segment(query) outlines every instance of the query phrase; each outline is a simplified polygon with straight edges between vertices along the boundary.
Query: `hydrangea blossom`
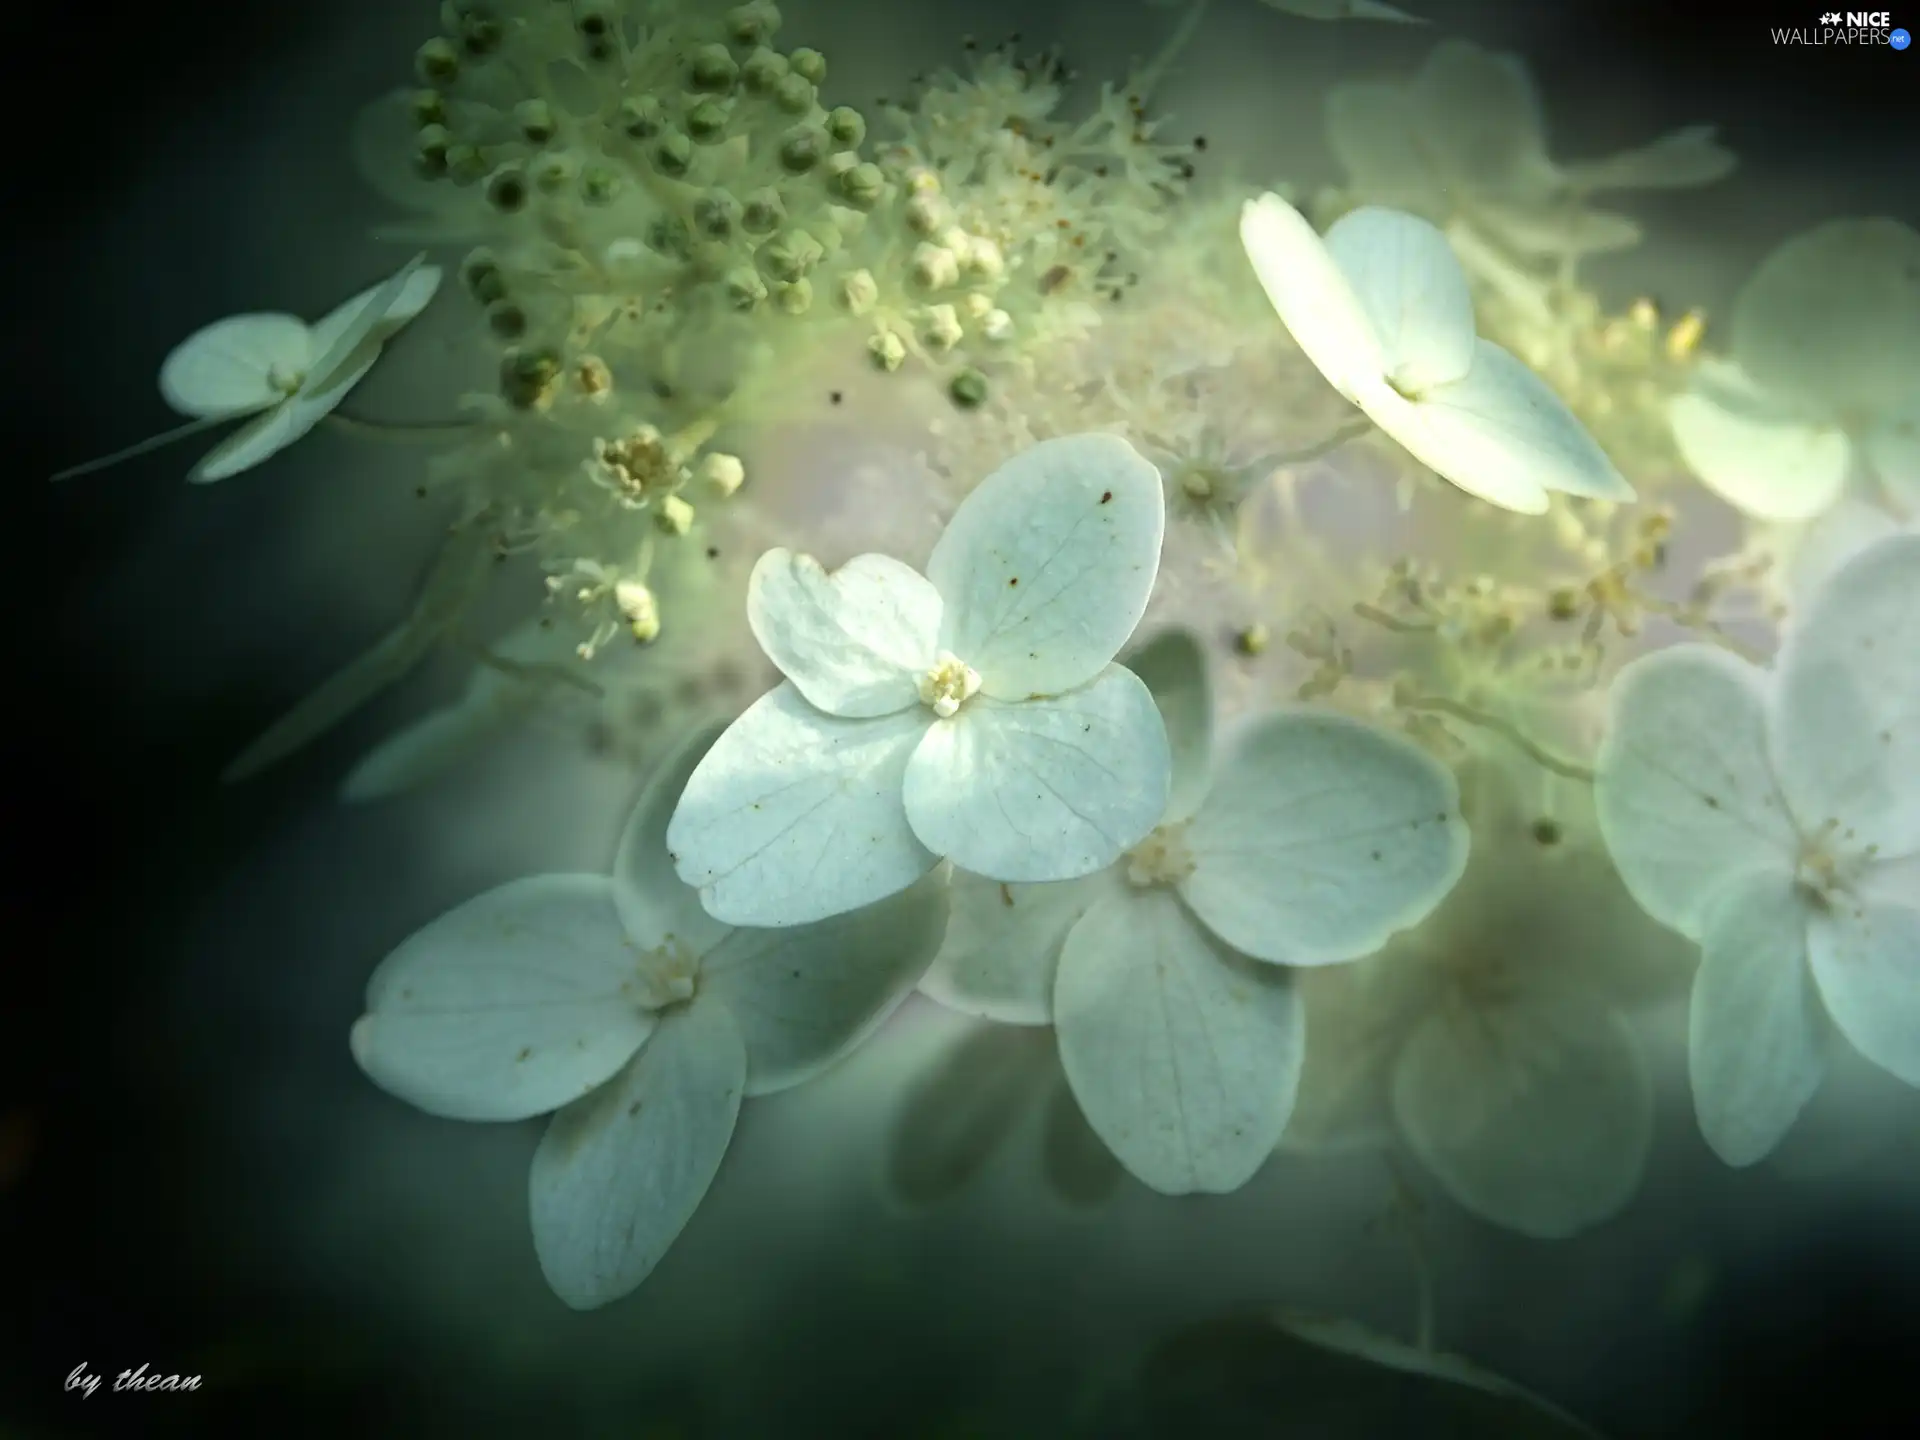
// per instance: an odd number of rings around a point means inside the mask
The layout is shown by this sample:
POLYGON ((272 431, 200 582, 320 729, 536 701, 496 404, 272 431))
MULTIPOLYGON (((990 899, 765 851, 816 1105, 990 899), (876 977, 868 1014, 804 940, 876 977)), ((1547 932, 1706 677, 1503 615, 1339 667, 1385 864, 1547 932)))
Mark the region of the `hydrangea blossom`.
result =
POLYGON ((714 916, 734 924, 799 924, 864 905, 908 886, 943 858, 996 880, 1031 882, 1077 878, 1102 869, 1149 832, 1165 805, 1170 772, 1166 738, 1147 687, 1112 660, 1141 617, 1156 575, 1165 520, 1160 474, 1119 437, 1086 435, 1039 443, 999 468, 964 500, 933 550, 924 576, 886 555, 860 555, 835 573, 781 548, 764 554, 749 580, 748 617, 763 650, 788 679, 736 720, 693 774, 667 837, 679 871, 714 916))
POLYGON ((1367 206, 1343 216, 1322 240, 1296 208, 1271 192, 1245 205, 1240 228, 1243 246, 1263 287, 1295 341, 1330 383, 1380 428, 1441 477, 1492 504, 1530 515, 1546 511, 1549 491, 1616 501, 1634 499, 1634 491, 1555 393, 1509 352, 1478 336, 1466 278, 1445 237, 1430 222, 1396 211, 1367 206))
POLYGON ((1891 218, 1830 221, 1784 243, 1766 259, 1742 288, 1730 318, 1732 359, 1699 368, 1693 387, 1668 405, 1674 436, 1688 465, 1704 483, 1742 511, 1761 520, 1805 521, 1831 509, 1852 477, 1896 514, 1920 515, 1920 395, 1913 378, 1920 370, 1920 233, 1891 218))
POLYGON ((246 416, 252 420, 205 455, 188 476, 193 482, 214 482, 256 467, 304 436, 336 408, 379 358, 386 341, 424 310, 438 289, 442 273, 418 256, 391 277, 349 299, 313 325, 283 313, 251 313, 225 318, 200 329, 169 353, 161 368, 158 385, 169 407, 195 419, 191 425, 64 472, 55 479, 70 478, 102 468, 194 431, 246 416))
POLYGON ((370 978, 366 1013, 351 1031, 354 1057, 375 1083, 431 1114, 457 1120, 507 1121, 554 1113, 531 1165, 530 1206, 535 1249, 550 1285, 565 1303, 584 1310, 621 1298, 644 1280, 697 1209, 728 1147, 741 1099, 798 1085, 850 1050, 911 990, 940 944, 947 916, 944 889, 932 878, 880 904, 817 925, 774 931, 736 930, 714 921, 673 874, 664 839, 672 804, 714 733, 707 730, 666 765, 644 793, 621 841, 612 876, 548 875, 511 882, 454 909, 403 942, 370 978))
POLYGON ((1329 91, 1325 107, 1330 146, 1349 177, 1352 192, 1367 201, 1405 209, 1451 229, 1464 229, 1526 259, 1620 250, 1640 241, 1642 230, 1630 217, 1589 208, 1588 198, 1603 191, 1685 188, 1717 181, 1732 170, 1735 156, 1717 143, 1713 126, 1688 126, 1636 148, 1599 160, 1561 164, 1549 157, 1539 95, 1522 59, 1453 38, 1433 48, 1411 82, 1363 81, 1338 84, 1329 91))
POLYGON ((1701 945, 1688 1036, 1696 1114, 1708 1143, 1731 1165, 1750 1164, 1772 1151, 1822 1081, 1826 1016, 1866 1058, 1910 1085, 1920 1085, 1920 717, 1920 537, 1899 536, 1874 544, 1833 576, 1789 635, 1770 675, 1713 648, 1684 645, 1641 658, 1623 670, 1613 689, 1611 726, 1599 758, 1596 795, 1603 834, 1633 896, 1651 916, 1701 945))
POLYGON ((1468 842, 1452 773, 1406 740, 1344 717, 1306 712, 1269 714, 1243 730, 1215 773, 1211 769, 1211 701, 1198 644, 1179 631, 1143 648, 1134 663, 1153 689, 1172 744, 1174 784, 1159 826, 1117 865, 1064 885, 1012 886, 956 871, 951 932, 922 989, 955 1008, 1011 1023, 1054 1024, 1068 1080, 1091 1126, 1132 1174, 1161 1193, 1228 1192, 1248 1181, 1276 1145, 1292 1110, 1304 1049, 1303 1017, 1290 967, 1334 964, 1368 954, 1430 912, 1462 874, 1468 842))
POLYGON ((1570 848, 1564 834, 1545 845, 1536 837, 1537 813, 1502 774, 1481 760, 1462 780, 1475 852, 1462 883, 1429 922, 1358 964, 1312 973, 1301 987, 1313 1041, 1283 1146, 1311 1153, 1402 1145, 1457 1204, 1490 1223, 1537 1238, 1570 1237, 1617 1214, 1641 1188, 1654 1132, 1654 1097, 1649 1070, 1629 1018, 1634 1006, 1667 997, 1689 975, 1683 942, 1662 932, 1634 905, 1599 846, 1570 848))

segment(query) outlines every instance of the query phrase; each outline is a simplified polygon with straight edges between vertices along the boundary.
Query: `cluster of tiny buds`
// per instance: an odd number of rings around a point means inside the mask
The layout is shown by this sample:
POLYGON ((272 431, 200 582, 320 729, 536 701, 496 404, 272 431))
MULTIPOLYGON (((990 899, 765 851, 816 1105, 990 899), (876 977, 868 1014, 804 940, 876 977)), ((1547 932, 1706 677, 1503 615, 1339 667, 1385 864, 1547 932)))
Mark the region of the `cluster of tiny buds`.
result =
POLYGON ((588 613, 605 606, 613 613, 597 623, 590 637, 575 648, 581 660, 592 660, 610 639, 623 629, 642 645, 657 638, 662 627, 657 597, 638 576, 592 560, 576 559, 567 573, 549 576, 545 583, 550 599, 572 592, 570 598, 588 613))

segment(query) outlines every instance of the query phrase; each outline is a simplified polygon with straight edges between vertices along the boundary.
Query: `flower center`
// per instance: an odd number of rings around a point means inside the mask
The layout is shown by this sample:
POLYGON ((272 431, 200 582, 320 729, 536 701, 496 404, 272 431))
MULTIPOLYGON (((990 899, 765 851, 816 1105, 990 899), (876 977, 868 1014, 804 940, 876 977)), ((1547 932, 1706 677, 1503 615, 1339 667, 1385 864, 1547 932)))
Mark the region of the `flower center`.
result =
POLYGON ((954 715, 963 703, 979 691, 981 684, 980 675, 950 652, 942 651, 937 655, 935 665, 921 676, 918 683, 918 692, 921 702, 933 709, 939 718, 948 718, 954 715))
POLYGON ((1835 899, 1850 893, 1854 883, 1877 853, 1878 846, 1867 846, 1853 851, 1841 843, 1853 833, 1841 837, 1839 819, 1830 819, 1816 831, 1804 838, 1796 864, 1795 882, 1802 895, 1818 909, 1826 910, 1835 899))
POLYGON ((297 393, 305 383, 306 375, 303 370, 291 370, 274 363, 268 368, 267 381, 269 386, 283 395, 291 396, 297 393))
POLYGON ((1195 868, 1195 862, 1185 840, 1186 822, 1179 822, 1156 828, 1146 839, 1126 856, 1126 879, 1135 887, 1176 884, 1190 876, 1195 868))
POLYGON ((697 989, 699 958, 682 942, 669 935, 660 947, 638 952, 633 993, 640 1007, 648 1011, 661 1011, 692 999, 697 989))

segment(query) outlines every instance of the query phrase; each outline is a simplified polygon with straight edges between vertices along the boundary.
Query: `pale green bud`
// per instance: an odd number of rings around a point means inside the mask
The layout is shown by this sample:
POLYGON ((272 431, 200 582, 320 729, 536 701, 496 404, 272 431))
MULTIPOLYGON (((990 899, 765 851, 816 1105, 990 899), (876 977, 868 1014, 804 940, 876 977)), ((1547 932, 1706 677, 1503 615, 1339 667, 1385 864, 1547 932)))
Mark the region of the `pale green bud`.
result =
POLYGON ((816 86, 823 84, 827 71, 827 61, 819 51, 803 47, 790 52, 789 63, 794 73, 816 86))
POLYGON ((558 132, 558 124, 550 105, 545 100, 536 98, 522 101, 515 108, 515 120, 522 134, 532 144, 543 145, 552 140, 558 132))
POLYGON ((683 536, 690 530, 695 518, 694 507, 681 496, 669 494, 660 500, 654 512, 655 523, 662 532, 675 536, 683 536))

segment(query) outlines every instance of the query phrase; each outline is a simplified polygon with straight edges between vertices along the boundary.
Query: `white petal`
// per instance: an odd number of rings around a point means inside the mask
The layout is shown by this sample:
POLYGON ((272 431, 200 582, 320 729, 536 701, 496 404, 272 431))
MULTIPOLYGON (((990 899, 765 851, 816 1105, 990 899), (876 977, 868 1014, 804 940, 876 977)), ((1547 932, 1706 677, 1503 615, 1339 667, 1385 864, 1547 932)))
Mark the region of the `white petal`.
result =
POLYGON ((1920 898, 1909 888, 1902 897, 1906 903, 1877 899, 1836 903, 1830 913, 1815 916, 1809 932, 1809 949, 1813 975, 1832 1021, 1863 1056, 1909 1085, 1920 1086, 1920 913, 1913 908, 1920 898))
POLYGON ((1346 82, 1331 87, 1324 104, 1329 147, 1350 178, 1353 190, 1379 203, 1415 205, 1436 199, 1437 182, 1431 167, 1419 149, 1411 103, 1401 86, 1386 82, 1346 82))
POLYGON ((1444 235, 1431 222, 1400 212, 1369 205, 1346 214, 1327 231, 1324 244, 1364 308, 1382 352, 1383 372, 1405 389, 1424 390, 1466 377, 1475 359, 1475 319, 1466 276, 1444 235))
POLYGON ((1112 660, 1137 625, 1155 582, 1164 527, 1164 492, 1158 471, 1118 435, 1087 434, 1040 442, 1003 464, 966 497, 933 549, 926 572, 945 603, 939 645, 979 672, 985 695, 1008 700, 1061 693, 1092 681, 1112 660))
POLYGON ((242 415, 275 406, 287 393, 269 382, 275 371, 289 378, 303 373, 311 357, 308 327, 295 316, 273 313, 239 315, 219 320, 199 330, 175 347, 164 360, 158 383, 167 405, 188 416, 242 415))
POLYGON ((1146 685, 1159 711, 1167 735, 1171 764, 1170 794, 1162 822, 1174 822, 1190 817, 1205 798, 1210 784, 1213 729, 1213 703, 1205 653, 1199 640, 1188 630, 1170 630, 1135 648, 1120 662, 1146 685))
POLYGON ((1268 193, 1244 205, 1239 228, 1243 247, 1260 283, 1292 338, 1329 383, 1348 400, 1358 403, 1386 375, 1382 345, 1359 297, 1308 219, 1278 195, 1268 193))
POLYGON ((1622 669, 1610 691, 1610 722, 1596 761, 1596 815, 1611 856, 1635 901, 1654 919, 1698 941, 1706 910, 1720 888, 1752 870, 1792 873, 1799 844, 1768 760, 1761 679, 1754 669, 1717 648, 1684 644, 1641 657, 1622 669))
POLYGON ((1492 503, 1527 514, 1544 511, 1546 490, 1615 501, 1633 501, 1635 492, 1560 398, 1522 362, 1489 341, 1478 340, 1472 367, 1463 379, 1426 391, 1411 403, 1394 394, 1368 401, 1367 411, 1381 429, 1446 480, 1492 503))
POLYGON ((570 1307, 584 1311, 618 1300, 644 1281, 685 1226, 704 1197, 730 1143, 745 1082, 747 1055, 724 1006, 695 1004, 667 1012, 652 1038, 614 1082, 563 1110, 550 1123, 532 1161, 529 1186, 530 1215, 536 1252, 550 1287, 570 1307))
POLYGON ((335 369, 327 386, 305 389, 247 424, 203 457, 188 477, 193 483, 211 483, 256 467, 308 434, 338 405, 378 359, 378 349, 370 345, 335 369))
POLYGON ((831 714, 852 718, 886 715, 919 703, 918 679, 935 664, 943 603, 933 584, 903 563, 879 554, 861 555, 830 574, 812 557, 776 548, 761 556, 750 577, 747 610, 752 631, 767 655, 813 705, 831 714))
POLYGON ((1080 879, 1046 884, 1007 884, 956 869, 950 883, 951 912, 944 943, 920 985, 921 991, 950 1009, 1006 1024, 1043 1025, 1051 1023, 1053 990, 1060 951, 1071 928, 1096 902, 1125 894, 1125 882, 1117 867, 1108 867, 1080 879))
POLYGON ((1411 85, 1423 144, 1440 156, 1449 179, 1463 183, 1472 194, 1493 197, 1532 197, 1549 191, 1558 181, 1558 172, 1546 156, 1540 100, 1525 65, 1516 56, 1489 52, 1463 40, 1448 40, 1432 50, 1411 85))
POLYGON ((1728 1165, 1743 1166, 1759 1161, 1775 1148, 1819 1086, 1824 1074, 1825 1021, 1808 966, 1808 908, 1788 877, 1749 875, 1724 890, 1707 915, 1689 1015, 1689 1067, 1696 1114, 1705 1140, 1728 1165))
POLYGON ((1301 712, 1269 716, 1244 731, 1223 763, 1210 796, 1191 822, 1186 838, 1196 868, 1179 889, 1203 921, 1226 942, 1256 958, 1283 964, 1319 964, 1352 960, 1377 950, 1392 934, 1421 921, 1455 885, 1466 865, 1468 841, 1453 773, 1407 739, 1341 716, 1301 712))
POLYGON ((1758 384, 1783 394, 1809 397, 1835 412, 1851 410, 1870 415, 1892 413, 1912 405, 1914 376, 1920 373, 1920 233, 1898 220, 1880 217, 1832 219, 1786 241, 1765 259, 1741 289, 1729 320, 1732 353, 1758 384))
POLYGON ((917 985, 941 944, 947 918, 946 886, 938 876, 928 876, 899 894, 853 912, 809 925, 776 930, 736 929, 701 961, 699 994, 726 1006, 746 1043, 749 1097, 795 1086, 829 1066, 863 1041, 917 985))
POLYGON ((1536 1238, 1563 1238, 1597 1224, 1621 1210, 1641 1186, 1651 1141, 1654 1107, 1650 1078, 1638 1047, 1622 1018, 1591 993, 1556 993, 1485 1002, 1457 995, 1434 1007, 1408 1038, 1392 1077, 1394 1110, 1411 1149, 1461 1205, 1491 1222, 1536 1238))
POLYGON ((1805 520, 1826 511, 1840 495, 1852 464, 1853 446, 1838 427, 1807 424, 1785 416, 1756 392, 1716 393, 1716 388, 1702 385, 1669 401, 1668 416, 1675 440, 1686 464, 1706 486, 1745 513, 1765 520, 1805 520))
MULTIPOLYGON (((1506 205, 1477 200, 1472 208, 1470 223, 1523 258, 1544 259, 1612 252, 1633 247, 1645 239, 1642 227, 1630 218, 1610 212, 1569 208, 1556 192, 1539 200, 1506 205)), ((1459 226, 1448 233, 1458 236, 1459 226)))
POLYGON ((1779 688, 1772 732, 1774 763, 1784 795, 1804 829, 1815 830, 1832 820, 1840 822, 1836 841, 1847 846, 1877 845, 1889 858, 1920 851, 1920 535, 1899 535, 1880 541, 1854 557, 1824 585, 1788 635, 1777 661, 1779 688))
POLYGON ((1302 1013, 1289 972, 1248 962, 1208 935, 1170 892, 1158 890, 1095 906, 1068 935, 1053 1004, 1062 1064, 1088 1122, 1135 1177, 1162 1194, 1233 1191, 1250 1179, 1276 1146, 1293 1106, 1304 1052, 1302 1013))
POLYGON ((849 911, 905 889, 938 863, 908 824, 901 791, 908 761, 933 717, 921 708, 878 719, 845 720, 814 710, 790 682, 771 691, 732 724, 693 773, 668 828, 667 842, 680 878, 699 889, 707 913, 729 924, 798 925, 849 911))
POLYGON ((613 866, 614 896, 627 936, 642 951, 678 943, 697 956, 704 955, 726 940, 731 928, 711 916, 702 905, 699 891, 680 878, 668 849, 667 831, 692 773, 720 737, 720 726, 703 726, 661 761, 637 802, 621 835, 613 866))
POLYGON ((305 389, 335 389, 339 370, 351 363, 359 363, 363 347, 370 345, 375 349, 398 328, 419 313, 437 290, 440 278, 437 268, 424 266, 424 255, 417 256, 385 280, 346 301, 315 324, 312 334, 313 352, 305 389))
POLYGON ((1881 505, 1857 492, 1843 494, 1836 503, 1816 520, 1779 538, 1786 559, 1780 587, 1790 607, 1787 628, 1791 629, 1812 599, 1850 560, 1880 540, 1912 529, 1881 505))
POLYGON ((988 879, 1025 882, 1067 881, 1106 867, 1147 836, 1166 811, 1171 764, 1164 727, 1145 684, 1125 668, 1112 664, 1092 683, 1057 697, 1013 703, 978 696, 951 719, 933 723, 906 766, 904 800, 913 832, 930 851, 988 879))
POLYGON ((1605 190, 1694 188, 1722 179, 1736 167, 1737 156, 1718 142, 1716 125, 1694 125, 1675 130, 1644 145, 1600 160, 1565 166, 1565 177, 1570 188, 1588 194, 1605 190))
POLYGON ((1887 498, 1908 520, 1920 520, 1920 412, 1891 418, 1872 425, 1862 439, 1862 448, 1870 468, 1884 489, 1887 498))
POLYGON ((382 962, 368 982, 366 1012, 352 1029, 354 1059, 379 1086, 432 1114, 466 1120, 510 1120, 540 1114, 574 1100, 618 1071, 650 1033, 653 1021, 629 998, 639 976, 614 906, 611 882, 600 876, 552 875, 511 882, 468 901, 409 937, 382 962))

